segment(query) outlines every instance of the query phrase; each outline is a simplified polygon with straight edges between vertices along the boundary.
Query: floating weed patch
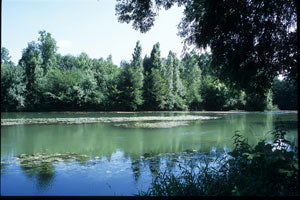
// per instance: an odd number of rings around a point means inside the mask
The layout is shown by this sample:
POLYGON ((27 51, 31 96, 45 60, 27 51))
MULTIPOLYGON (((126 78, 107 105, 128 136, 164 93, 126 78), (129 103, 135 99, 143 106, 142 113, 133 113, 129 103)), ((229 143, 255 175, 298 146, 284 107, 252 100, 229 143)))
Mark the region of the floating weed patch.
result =
MULTIPOLYGON (((16 119, 1 119, 1 126, 21 125, 32 124, 74 124, 95 123, 102 122, 106 123, 111 122, 129 122, 152 121, 174 121, 178 123, 178 122, 182 122, 186 123, 186 121, 203 120, 217 119, 221 117, 200 116, 192 115, 184 115, 182 116, 171 116, 167 117, 161 116, 153 116, 131 117, 111 117, 89 118, 38 118, 16 119)), ((174 123, 170 125, 164 125, 161 123, 152 126, 163 126, 161 127, 167 126, 176 125, 176 123, 174 123)), ((143 126, 151 126, 147 124, 143 126)))
POLYGON ((150 129, 157 128, 170 128, 182 126, 186 126, 189 125, 188 121, 165 121, 163 122, 141 122, 129 123, 115 124, 113 125, 117 127, 130 128, 152 128, 150 129))
POLYGON ((62 162, 60 161, 67 162, 72 162, 77 161, 81 164, 83 164, 87 162, 89 158, 89 156, 88 155, 84 155, 73 153, 67 153, 59 154, 61 153, 52 154, 40 153, 36 153, 34 154, 22 154, 18 155, 14 161, 15 162, 19 162, 21 167, 27 169, 44 167, 46 163, 47 164, 51 164, 51 165, 56 162, 62 162))

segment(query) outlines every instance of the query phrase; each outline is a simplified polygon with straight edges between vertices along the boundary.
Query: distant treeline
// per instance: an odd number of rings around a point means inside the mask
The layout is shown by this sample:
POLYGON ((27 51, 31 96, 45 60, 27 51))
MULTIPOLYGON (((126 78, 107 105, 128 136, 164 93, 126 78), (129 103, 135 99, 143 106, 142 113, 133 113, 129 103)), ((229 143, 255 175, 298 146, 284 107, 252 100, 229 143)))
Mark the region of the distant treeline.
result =
POLYGON ((234 109, 245 110, 260 110, 273 109, 277 105, 279 109, 297 109, 297 91, 295 82, 288 80, 279 81, 276 77, 273 84, 273 88, 264 94, 258 94, 253 91, 247 91, 230 88, 219 80, 216 72, 210 69, 211 58, 209 54, 203 54, 199 55, 194 52, 185 55, 181 60, 177 58, 176 54, 170 51, 167 58, 160 58, 159 42, 154 45, 150 55, 142 58, 142 48, 138 40, 130 62, 122 62, 120 67, 113 64, 111 55, 106 59, 91 59, 84 52, 77 56, 67 55, 63 56, 57 53, 56 41, 45 31, 41 31, 37 42, 29 42, 28 47, 23 50, 22 57, 17 65, 11 62, 7 48, 1 48, 1 111, 76 111, 80 110, 91 111, 140 111, 149 110, 154 111, 163 110, 167 111, 178 110, 230 110, 234 109))

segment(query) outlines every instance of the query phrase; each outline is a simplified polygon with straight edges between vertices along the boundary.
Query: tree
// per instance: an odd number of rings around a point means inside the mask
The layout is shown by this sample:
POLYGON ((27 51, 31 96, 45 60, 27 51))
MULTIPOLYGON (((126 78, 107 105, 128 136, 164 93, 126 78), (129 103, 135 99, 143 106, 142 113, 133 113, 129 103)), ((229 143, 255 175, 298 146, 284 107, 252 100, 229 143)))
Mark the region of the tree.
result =
POLYGON ((197 54, 193 53, 192 54, 188 54, 184 57, 182 61, 183 65, 183 69, 182 74, 184 84, 186 89, 186 93, 185 97, 189 108, 195 110, 200 109, 202 100, 200 93, 201 79, 201 71, 197 61, 196 55, 197 54))
POLYGON ((278 106, 279 109, 286 110, 297 110, 297 84, 294 80, 284 79, 281 81, 277 79, 279 78, 275 78, 272 90, 273 90, 273 103, 278 106))
POLYGON ((81 72, 78 70, 61 70, 57 68, 51 68, 48 72, 45 77, 47 84, 44 86, 43 91, 44 102, 46 109, 51 110, 59 109, 60 110, 64 110, 66 109, 71 110, 79 107, 79 97, 83 96, 83 93, 78 85, 81 80, 81 72))
POLYGON ((156 43, 153 47, 149 60, 144 60, 144 63, 146 63, 145 70, 145 74, 144 89, 143 98, 145 101, 144 105, 144 109, 151 110, 161 110, 165 109, 167 90, 167 88, 166 83, 164 79, 165 75, 166 72, 161 60, 160 55, 159 43, 156 43))
POLYGON ((52 38, 50 33, 47 33, 44 29, 43 31, 39 31, 40 37, 38 38, 39 42, 40 42, 38 46, 41 52, 42 62, 42 67, 44 71, 44 75, 48 70, 48 69, 54 65, 55 65, 56 61, 56 57, 55 55, 57 50, 56 41, 52 38))
POLYGON ((296 0, 273 0, 269 1, 247 0, 227 0, 223 1, 215 0, 205 0, 201 1, 197 0, 148 0, 144 1, 134 0, 127 1, 119 0, 116 6, 116 13, 120 22, 124 22, 128 23, 133 21, 133 27, 142 32, 149 31, 161 7, 168 9, 175 4, 185 7, 184 13, 184 17, 179 25, 179 35, 185 39, 186 46, 193 44, 199 49, 209 47, 211 48, 212 56, 212 67, 218 71, 219 77, 222 81, 227 83, 234 87, 247 90, 258 93, 263 96, 271 86, 274 77, 281 73, 291 77, 296 80, 298 76, 297 71, 296 59, 297 55, 297 46, 296 5, 296 0))
POLYGON ((132 64, 135 70, 138 71, 140 77, 141 77, 139 82, 139 86, 142 86, 143 78, 143 60, 141 56, 142 52, 142 48, 139 40, 138 42, 137 40, 136 44, 136 48, 135 46, 134 52, 132 56, 133 56, 132 64))
POLYGON ((9 53, 7 49, 3 47, 2 49, 1 47, 1 111, 19 111, 25 108, 25 97, 26 87, 24 83, 24 70, 22 67, 18 66, 14 66, 10 59, 9 53))
POLYGON ((172 53, 170 50, 168 57, 166 67, 166 75, 165 77, 166 81, 166 85, 168 89, 166 97, 166 109, 168 110, 172 110, 174 108, 175 100, 174 96, 173 81, 173 71, 174 71, 173 67, 174 63, 174 59, 172 55, 172 53))
POLYGON ((197 55, 196 52, 193 51, 191 54, 192 54, 194 58, 195 57, 197 61, 201 71, 201 73, 203 76, 207 75, 211 75, 216 76, 216 74, 215 70, 212 69, 211 64, 212 57, 210 53, 209 55, 207 52, 200 55, 197 55))
POLYGON ((179 110, 186 109, 185 100, 184 102, 183 98, 185 94, 185 89, 183 85, 181 80, 179 68, 180 68, 180 62, 178 58, 177 59, 176 54, 171 51, 170 50, 166 64, 166 72, 165 76, 167 87, 167 105, 166 109, 168 110, 179 109, 179 110))
POLYGON ((12 63, 10 59, 11 59, 11 56, 10 58, 8 49, 4 48, 6 47, 1 47, 1 64, 8 64, 12 63))
POLYGON ((163 77, 165 74, 166 70, 163 64, 162 63, 160 52, 160 45, 158 41, 155 45, 154 43, 153 49, 152 49, 150 57, 151 69, 153 68, 157 69, 161 72, 162 72, 163 77))
POLYGON ((87 70, 91 70, 93 67, 93 63, 91 59, 90 59, 86 53, 82 52, 75 60, 75 67, 78 69, 87 70))
POLYGON ((202 78, 201 85, 200 93, 202 98, 201 107, 205 110, 210 110, 208 111, 215 110, 213 111, 220 110, 224 110, 225 105, 228 98, 228 89, 224 84, 220 82, 220 80, 213 77, 209 75, 206 75, 206 76, 202 78))
POLYGON ((254 92, 250 92, 246 93, 246 100, 245 109, 249 111, 264 111, 267 106, 268 102, 267 101, 267 95, 260 95, 254 92))
POLYGON ((142 48, 140 42, 141 41, 137 41, 136 46, 134 50, 132 63, 133 69, 133 75, 132 79, 134 91, 134 104, 137 106, 133 106, 134 111, 135 110, 140 106, 142 105, 143 101, 142 95, 143 93, 143 86, 144 78, 143 71, 144 73, 142 54, 142 48))
POLYGON ((90 109, 94 110, 103 102, 104 98, 103 94, 97 84, 97 82, 94 76, 94 72, 90 70, 80 70, 81 75, 80 79, 76 88, 74 87, 76 89, 77 97, 77 101, 80 107, 84 109, 90 109))
POLYGON ((153 98, 151 99, 153 104, 151 105, 150 103, 149 108, 151 108, 154 110, 164 110, 165 108, 166 102, 166 98, 167 88, 166 83, 161 73, 158 69, 152 67, 150 77, 150 82, 152 83, 150 93, 153 98))
POLYGON ((118 105, 119 110, 129 110, 133 111, 137 110, 139 106, 143 104, 142 96, 142 92, 141 88, 139 84, 140 80, 139 74, 130 63, 123 62, 122 65, 122 70, 120 76, 118 87, 118 89, 120 92, 117 98, 118 99, 119 107, 118 105))
POLYGON ((24 68, 25 72, 25 78, 27 94, 26 95, 26 108, 30 109, 34 109, 35 106, 39 104, 40 97, 38 89, 39 89, 38 83, 42 76, 42 71, 41 66, 42 62, 41 53, 39 49, 37 44, 34 42, 30 42, 27 48, 23 50, 22 57, 19 62, 20 65, 24 68))
POLYGON ((119 109, 124 110, 136 110, 142 105, 143 101, 142 95, 143 91, 143 78, 144 80, 143 71, 143 61, 141 57, 142 49, 139 41, 137 41, 136 46, 132 55, 133 57, 131 63, 123 62, 121 64, 122 72, 121 70, 118 86, 119 96, 118 94, 117 100, 119 104, 119 109))
POLYGON ((62 70, 75 70, 76 68, 76 57, 71 55, 68 55, 62 56, 59 54, 57 54, 56 57, 57 63, 57 67, 58 67, 62 70))
POLYGON ((115 110, 118 105, 117 101, 117 97, 119 94, 117 87, 119 80, 119 75, 120 71, 117 66, 113 64, 111 55, 109 55, 105 61, 103 58, 101 58, 97 60, 93 60, 93 69, 95 78, 98 86, 100 90, 104 97, 102 104, 104 110, 115 110))

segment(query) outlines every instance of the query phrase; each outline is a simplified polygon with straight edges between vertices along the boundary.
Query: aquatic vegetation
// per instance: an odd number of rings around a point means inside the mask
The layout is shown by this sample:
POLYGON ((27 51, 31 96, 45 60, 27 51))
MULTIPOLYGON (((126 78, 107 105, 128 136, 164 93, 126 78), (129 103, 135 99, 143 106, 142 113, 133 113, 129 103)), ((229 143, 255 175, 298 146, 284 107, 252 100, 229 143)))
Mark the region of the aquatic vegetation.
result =
POLYGON ((26 168, 38 168, 43 166, 43 165, 47 163, 51 164, 55 162, 62 162, 60 161, 68 162, 77 161, 82 164, 86 162, 88 162, 87 161, 89 157, 88 155, 83 155, 75 153, 62 153, 64 154, 57 153, 53 154, 41 153, 37 153, 33 154, 21 154, 15 157, 18 159, 16 160, 20 162, 21 167, 26 168))
MULTIPOLYGON (((172 117, 166 116, 168 117, 162 116, 153 116, 131 117, 110 117, 88 118, 90 117, 84 118, 37 118, 15 119, 1 119, 1 126, 21 125, 32 124, 77 124, 92 123, 105 122, 103 123, 112 122, 128 122, 149 121, 179 121, 183 122, 185 121, 202 120, 217 119, 221 117, 202 116, 192 115, 183 115, 181 116, 170 116, 172 117)), ((164 126, 163 124, 159 124, 159 126, 164 126)), ((149 124, 144 125, 149 127, 149 124)), ((173 123, 174 127, 175 123, 173 123)))
POLYGON ((119 124, 115 124, 113 125, 117 127, 130 128, 171 128, 181 126, 186 126, 190 124, 186 121, 166 121, 164 122, 137 122, 133 123, 119 124))
POLYGON ((188 165, 184 163, 180 165, 182 170, 178 175, 170 170, 157 173, 150 186, 147 191, 140 191, 138 195, 155 196, 184 196, 207 195, 258 196, 272 196, 299 195, 298 164, 297 151, 289 151, 287 146, 291 143, 285 139, 286 131, 278 127, 272 132, 275 141, 271 144, 261 141, 255 146, 250 146, 245 138, 237 132, 233 137, 235 148, 225 156, 215 159, 202 159, 202 165, 197 165, 193 160, 189 161, 188 165))

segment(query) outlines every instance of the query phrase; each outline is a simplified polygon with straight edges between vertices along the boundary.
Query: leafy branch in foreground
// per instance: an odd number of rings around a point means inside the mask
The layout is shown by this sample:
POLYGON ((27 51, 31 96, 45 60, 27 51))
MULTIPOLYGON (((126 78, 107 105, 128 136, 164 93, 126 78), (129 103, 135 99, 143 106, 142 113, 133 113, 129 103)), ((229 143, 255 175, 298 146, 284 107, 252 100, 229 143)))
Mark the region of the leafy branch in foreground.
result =
POLYGON ((214 160, 204 159, 200 166, 190 161, 187 167, 183 167, 179 164, 182 170, 179 175, 175 175, 175 173, 170 171, 166 171, 158 174, 152 182, 150 188, 145 192, 140 192, 139 195, 160 196, 179 196, 202 195, 226 195, 241 196, 245 195, 249 196, 266 196, 299 195, 298 168, 297 151, 289 151, 288 147, 291 143, 285 138, 287 131, 277 126, 271 133, 274 137, 273 143, 268 143, 263 140, 259 142, 256 146, 249 145, 247 140, 237 131, 233 137, 234 149, 224 156, 214 160))

